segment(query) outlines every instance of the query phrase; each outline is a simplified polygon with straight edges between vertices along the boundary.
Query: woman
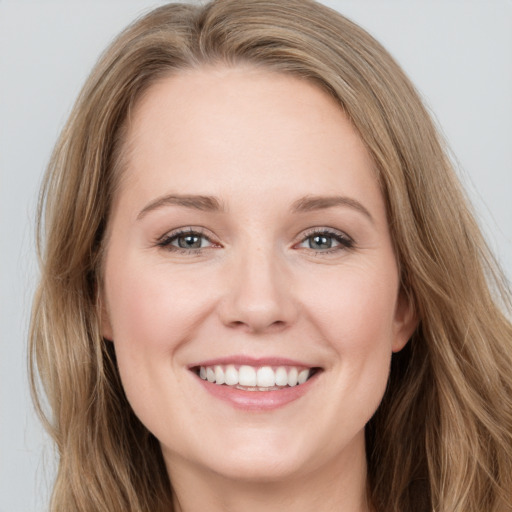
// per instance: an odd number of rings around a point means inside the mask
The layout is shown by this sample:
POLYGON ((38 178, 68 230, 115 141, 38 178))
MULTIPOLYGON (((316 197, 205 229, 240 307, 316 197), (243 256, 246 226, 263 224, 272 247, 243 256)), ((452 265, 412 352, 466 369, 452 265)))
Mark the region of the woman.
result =
POLYGON ((45 422, 59 449, 60 463, 52 501, 53 510, 270 510, 274 509, 372 511, 504 511, 512 508, 512 328, 502 310, 511 307, 508 292, 480 234, 435 129, 410 82, 384 49, 365 32, 333 11, 309 1, 220 0, 201 7, 180 4, 161 7, 130 26, 109 48, 88 80, 52 157, 43 192, 42 275, 33 315, 31 346, 34 389, 36 366, 53 413, 45 422))

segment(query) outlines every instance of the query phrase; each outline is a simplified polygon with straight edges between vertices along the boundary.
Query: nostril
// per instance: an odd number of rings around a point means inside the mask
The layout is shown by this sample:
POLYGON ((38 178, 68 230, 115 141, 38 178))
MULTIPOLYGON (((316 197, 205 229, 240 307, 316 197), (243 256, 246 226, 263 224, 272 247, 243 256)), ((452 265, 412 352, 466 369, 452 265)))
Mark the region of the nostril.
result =
POLYGON ((268 323, 264 321, 258 321, 253 319, 247 320, 249 321, 236 320, 229 322, 229 326, 236 329, 240 329, 245 331, 254 333, 261 332, 268 332, 281 331, 287 326, 287 322, 280 320, 274 321, 268 323))

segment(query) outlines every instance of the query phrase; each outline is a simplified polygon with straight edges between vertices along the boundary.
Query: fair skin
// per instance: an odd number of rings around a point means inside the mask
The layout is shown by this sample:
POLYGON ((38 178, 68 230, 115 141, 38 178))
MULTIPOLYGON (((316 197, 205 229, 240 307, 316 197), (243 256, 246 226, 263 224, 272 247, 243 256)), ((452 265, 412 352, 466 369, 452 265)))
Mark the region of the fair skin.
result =
POLYGON ((160 442, 173 487, 175 508, 179 511, 324 511, 367 512, 364 428, 380 403, 386 385, 391 355, 405 345, 414 327, 414 318, 399 293, 399 277, 386 217, 385 204, 367 151, 338 105, 317 87, 297 78, 248 67, 185 70, 152 86, 138 103, 131 116, 125 149, 126 165, 112 210, 104 270, 103 335, 114 343, 123 385, 135 413, 160 442), (222 384, 230 367, 238 375, 239 384, 222 384), (295 385, 297 372, 308 381, 295 385))

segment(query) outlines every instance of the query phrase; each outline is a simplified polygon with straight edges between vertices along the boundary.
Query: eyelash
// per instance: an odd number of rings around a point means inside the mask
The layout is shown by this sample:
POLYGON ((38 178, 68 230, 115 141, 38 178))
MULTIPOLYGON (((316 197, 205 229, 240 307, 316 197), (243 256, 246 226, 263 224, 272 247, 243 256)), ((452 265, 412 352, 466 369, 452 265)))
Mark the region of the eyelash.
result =
POLYGON ((313 229, 306 231, 300 242, 294 246, 305 243, 309 239, 311 239, 316 236, 322 236, 326 238, 332 239, 340 245, 323 250, 315 250, 311 248, 305 248, 311 250, 318 256, 322 256, 332 254, 337 252, 354 248, 355 244, 353 239, 343 232, 329 228, 313 228, 313 229))
POLYGON ((206 247, 194 248, 183 248, 172 245, 173 242, 184 236, 192 236, 199 237, 208 241, 211 245, 216 245, 200 228, 194 228, 190 227, 190 228, 181 229, 164 235, 157 240, 156 245, 169 251, 181 254, 196 255, 200 255, 206 247))
MULTIPOLYGON (((175 253, 190 255, 200 255, 204 249, 211 247, 221 247, 210 239, 201 229, 191 227, 171 232, 164 235, 157 240, 155 245, 175 253), (212 244, 206 247, 192 248, 184 248, 171 245, 181 237, 186 236, 200 237, 212 244)), ((334 247, 323 250, 315 250, 311 248, 303 248, 312 251, 319 256, 328 255, 340 251, 352 249, 355 245, 353 239, 344 233, 340 231, 329 228, 315 228, 306 232, 299 242, 293 246, 295 248, 316 236, 322 236, 326 238, 332 239, 339 244, 334 247)))

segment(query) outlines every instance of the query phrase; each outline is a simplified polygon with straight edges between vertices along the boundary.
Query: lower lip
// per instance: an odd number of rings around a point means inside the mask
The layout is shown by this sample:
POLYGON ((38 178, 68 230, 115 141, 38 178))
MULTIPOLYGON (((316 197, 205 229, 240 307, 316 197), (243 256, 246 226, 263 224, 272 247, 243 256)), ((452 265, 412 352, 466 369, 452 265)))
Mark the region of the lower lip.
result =
POLYGON ((272 391, 247 391, 224 385, 218 385, 202 379, 197 376, 198 381, 204 388, 208 392, 212 395, 231 404, 234 408, 250 411, 268 411, 280 408, 298 399, 307 393, 314 384, 320 372, 318 372, 303 384, 272 391))

